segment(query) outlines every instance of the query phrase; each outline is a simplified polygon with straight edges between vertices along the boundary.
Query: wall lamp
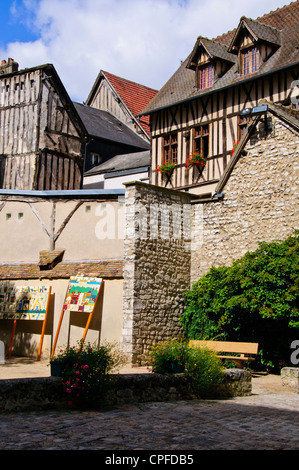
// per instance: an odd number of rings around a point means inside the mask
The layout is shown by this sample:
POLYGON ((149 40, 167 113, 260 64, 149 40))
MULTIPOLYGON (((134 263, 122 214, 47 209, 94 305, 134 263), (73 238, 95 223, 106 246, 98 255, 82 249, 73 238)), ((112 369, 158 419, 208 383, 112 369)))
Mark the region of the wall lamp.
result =
POLYGON ((240 113, 241 116, 257 115, 261 115, 267 113, 268 109, 268 105, 261 105, 251 108, 244 108, 240 113))
POLYGON ((253 108, 244 108, 240 113, 241 116, 246 116, 251 115, 252 109, 253 108))

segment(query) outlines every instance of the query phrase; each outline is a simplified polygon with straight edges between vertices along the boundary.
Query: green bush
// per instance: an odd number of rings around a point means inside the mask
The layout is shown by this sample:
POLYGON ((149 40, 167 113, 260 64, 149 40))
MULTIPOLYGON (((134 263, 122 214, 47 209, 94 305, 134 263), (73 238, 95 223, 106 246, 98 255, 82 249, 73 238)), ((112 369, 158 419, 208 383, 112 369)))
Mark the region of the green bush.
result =
POLYGON ((221 360, 217 357, 215 353, 207 348, 189 348, 185 365, 185 371, 186 375, 192 378, 194 388, 201 396, 205 396, 208 393, 211 386, 218 384, 222 381, 223 375, 223 366, 221 360))
POLYGON ((152 347, 150 351, 150 364, 152 367, 153 372, 164 374, 165 373, 171 373, 173 370, 173 363, 175 363, 183 368, 186 360, 186 355, 188 351, 188 347, 185 342, 179 339, 171 339, 171 340, 160 342, 152 347))
POLYGON ((203 395, 207 393, 211 385, 215 385, 221 381, 223 376, 223 367, 221 361, 214 352, 206 348, 190 348, 184 341, 174 339, 172 340, 159 343, 151 348, 150 357, 150 362, 153 372, 163 374, 173 372, 172 363, 174 362, 182 366, 182 370, 192 381, 194 389, 198 394, 203 395))
POLYGON ((212 267, 207 274, 197 281, 186 294, 186 308, 181 321, 186 336, 191 339, 221 339, 231 341, 251 341, 259 343, 259 365, 274 371, 285 365, 289 364, 291 341, 298 338, 299 318, 298 302, 299 292, 299 280, 298 257, 299 248, 298 231, 283 241, 267 243, 261 243, 256 251, 247 253, 240 259, 233 262, 231 266, 212 267))
POLYGON ((112 383, 112 376, 108 374, 119 364, 126 359, 114 352, 114 345, 93 346, 88 343, 84 344, 79 343, 78 347, 68 347, 61 351, 54 360, 61 362, 63 366, 61 374, 62 380, 62 385, 67 398, 68 405, 72 405, 89 406, 98 403, 108 391, 112 383))

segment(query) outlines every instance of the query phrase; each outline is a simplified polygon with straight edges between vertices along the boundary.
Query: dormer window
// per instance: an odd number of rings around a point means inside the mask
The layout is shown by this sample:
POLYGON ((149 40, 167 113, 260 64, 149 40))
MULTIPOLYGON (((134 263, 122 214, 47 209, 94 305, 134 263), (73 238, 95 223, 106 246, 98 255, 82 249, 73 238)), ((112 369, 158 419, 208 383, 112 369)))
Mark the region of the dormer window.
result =
POLYGON ((213 85, 214 77, 214 68, 212 64, 211 63, 206 65, 199 68, 198 71, 198 87, 199 89, 203 89, 211 87, 213 85))
POLYGON ((260 23, 244 17, 242 17, 234 36, 228 49, 229 52, 237 55, 239 64, 238 69, 238 73, 244 76, 252 74, 258 71, 263 64, 265 62, 275 53, 280 46, 281 42, 281 35, 279 31, 272 27, 260 23))
POLYGON ((195 91, 202 90, 213 87, 217 80, 223 76, 236 61, 234 54, 228 53, 227 46, 205 38, 199 37, 195 45, 187 63, 186 68, 190 69, 195 71, 195 91))
POLYGON ((252 47, 250 48, 245 50, 241 52, 241 56, 240 58, 241 62, 240 66, 241 72, 242 75, 246 75, 251 74, 257 71, 259 67, 259 52, 257 47, 252 47))

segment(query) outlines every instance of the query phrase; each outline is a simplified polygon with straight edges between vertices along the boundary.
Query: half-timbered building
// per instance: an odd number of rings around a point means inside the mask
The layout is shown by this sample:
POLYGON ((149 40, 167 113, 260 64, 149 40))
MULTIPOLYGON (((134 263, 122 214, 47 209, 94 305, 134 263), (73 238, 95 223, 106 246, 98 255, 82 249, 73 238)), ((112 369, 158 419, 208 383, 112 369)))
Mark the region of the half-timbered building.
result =
POLYGON ((101 70, 98 75, 90 92, 85 104, 92 107, 110 112, 146 140, 150 142, 150 129, 149 118, 145 116, 143 119, 138 119, 138 115, 157 93, 157 90, 148 87, 143 85, 115 75, 109 72, 101 70))
POLYGON ((4 189, 44 190, 79 189, 82 183, 85 143, 87 139, 87 132, 54 67, 49 64, 18 71, 18 64, 11 59, 7 63, 3 60, 0 69, 0 187, 4 189))
POLYGON ((212 40, 199 36, 189 56, 141 113, 140 117, 150 116, 152 145, 151 154, 151 182, 156 185, 179 189, 202 195, 212 194, 253 114, 263 112, 266 116, 267 107, 260 106, 263 99, 290 107, 296 107, 297 100, 292 97, 299 74, 299 3, 296 1, 261 17, 256 20, 242 17, 237 28, 212 40))
POLYGON ((142 152, 150 148, 149 138, 145 131, 138 132, 110 111, 74 102, 69 97, 53 65, 48 64, 18 71, 18 63, 9 58, 8 63, 3 59, 0 69, 0 188, 6 189, 43 190, 69 190, 82 188, 84 172, 104 162, 117 155, 142 152))

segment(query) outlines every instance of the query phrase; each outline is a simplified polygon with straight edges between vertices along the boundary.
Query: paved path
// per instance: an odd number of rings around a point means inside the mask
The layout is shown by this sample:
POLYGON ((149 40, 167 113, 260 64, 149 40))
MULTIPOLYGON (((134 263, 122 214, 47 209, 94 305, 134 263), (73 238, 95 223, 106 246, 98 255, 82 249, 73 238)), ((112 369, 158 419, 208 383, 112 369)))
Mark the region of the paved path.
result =
MULTIPOLYGON (((128 405, 103 411, 18 412, 0 415, 0 450, 93 450, 116 451, 134 451, 147 450, 151 452, 163 451, 171 454, 201 450, 299 450, 299 395, 282 387, 280 376, 259 376, 253 378, 253 394, 248 397, 241 397, 225 400, 204 400, 128 405)), ((4 378, 3 371, 0 366, 0 378, 4 378)))

